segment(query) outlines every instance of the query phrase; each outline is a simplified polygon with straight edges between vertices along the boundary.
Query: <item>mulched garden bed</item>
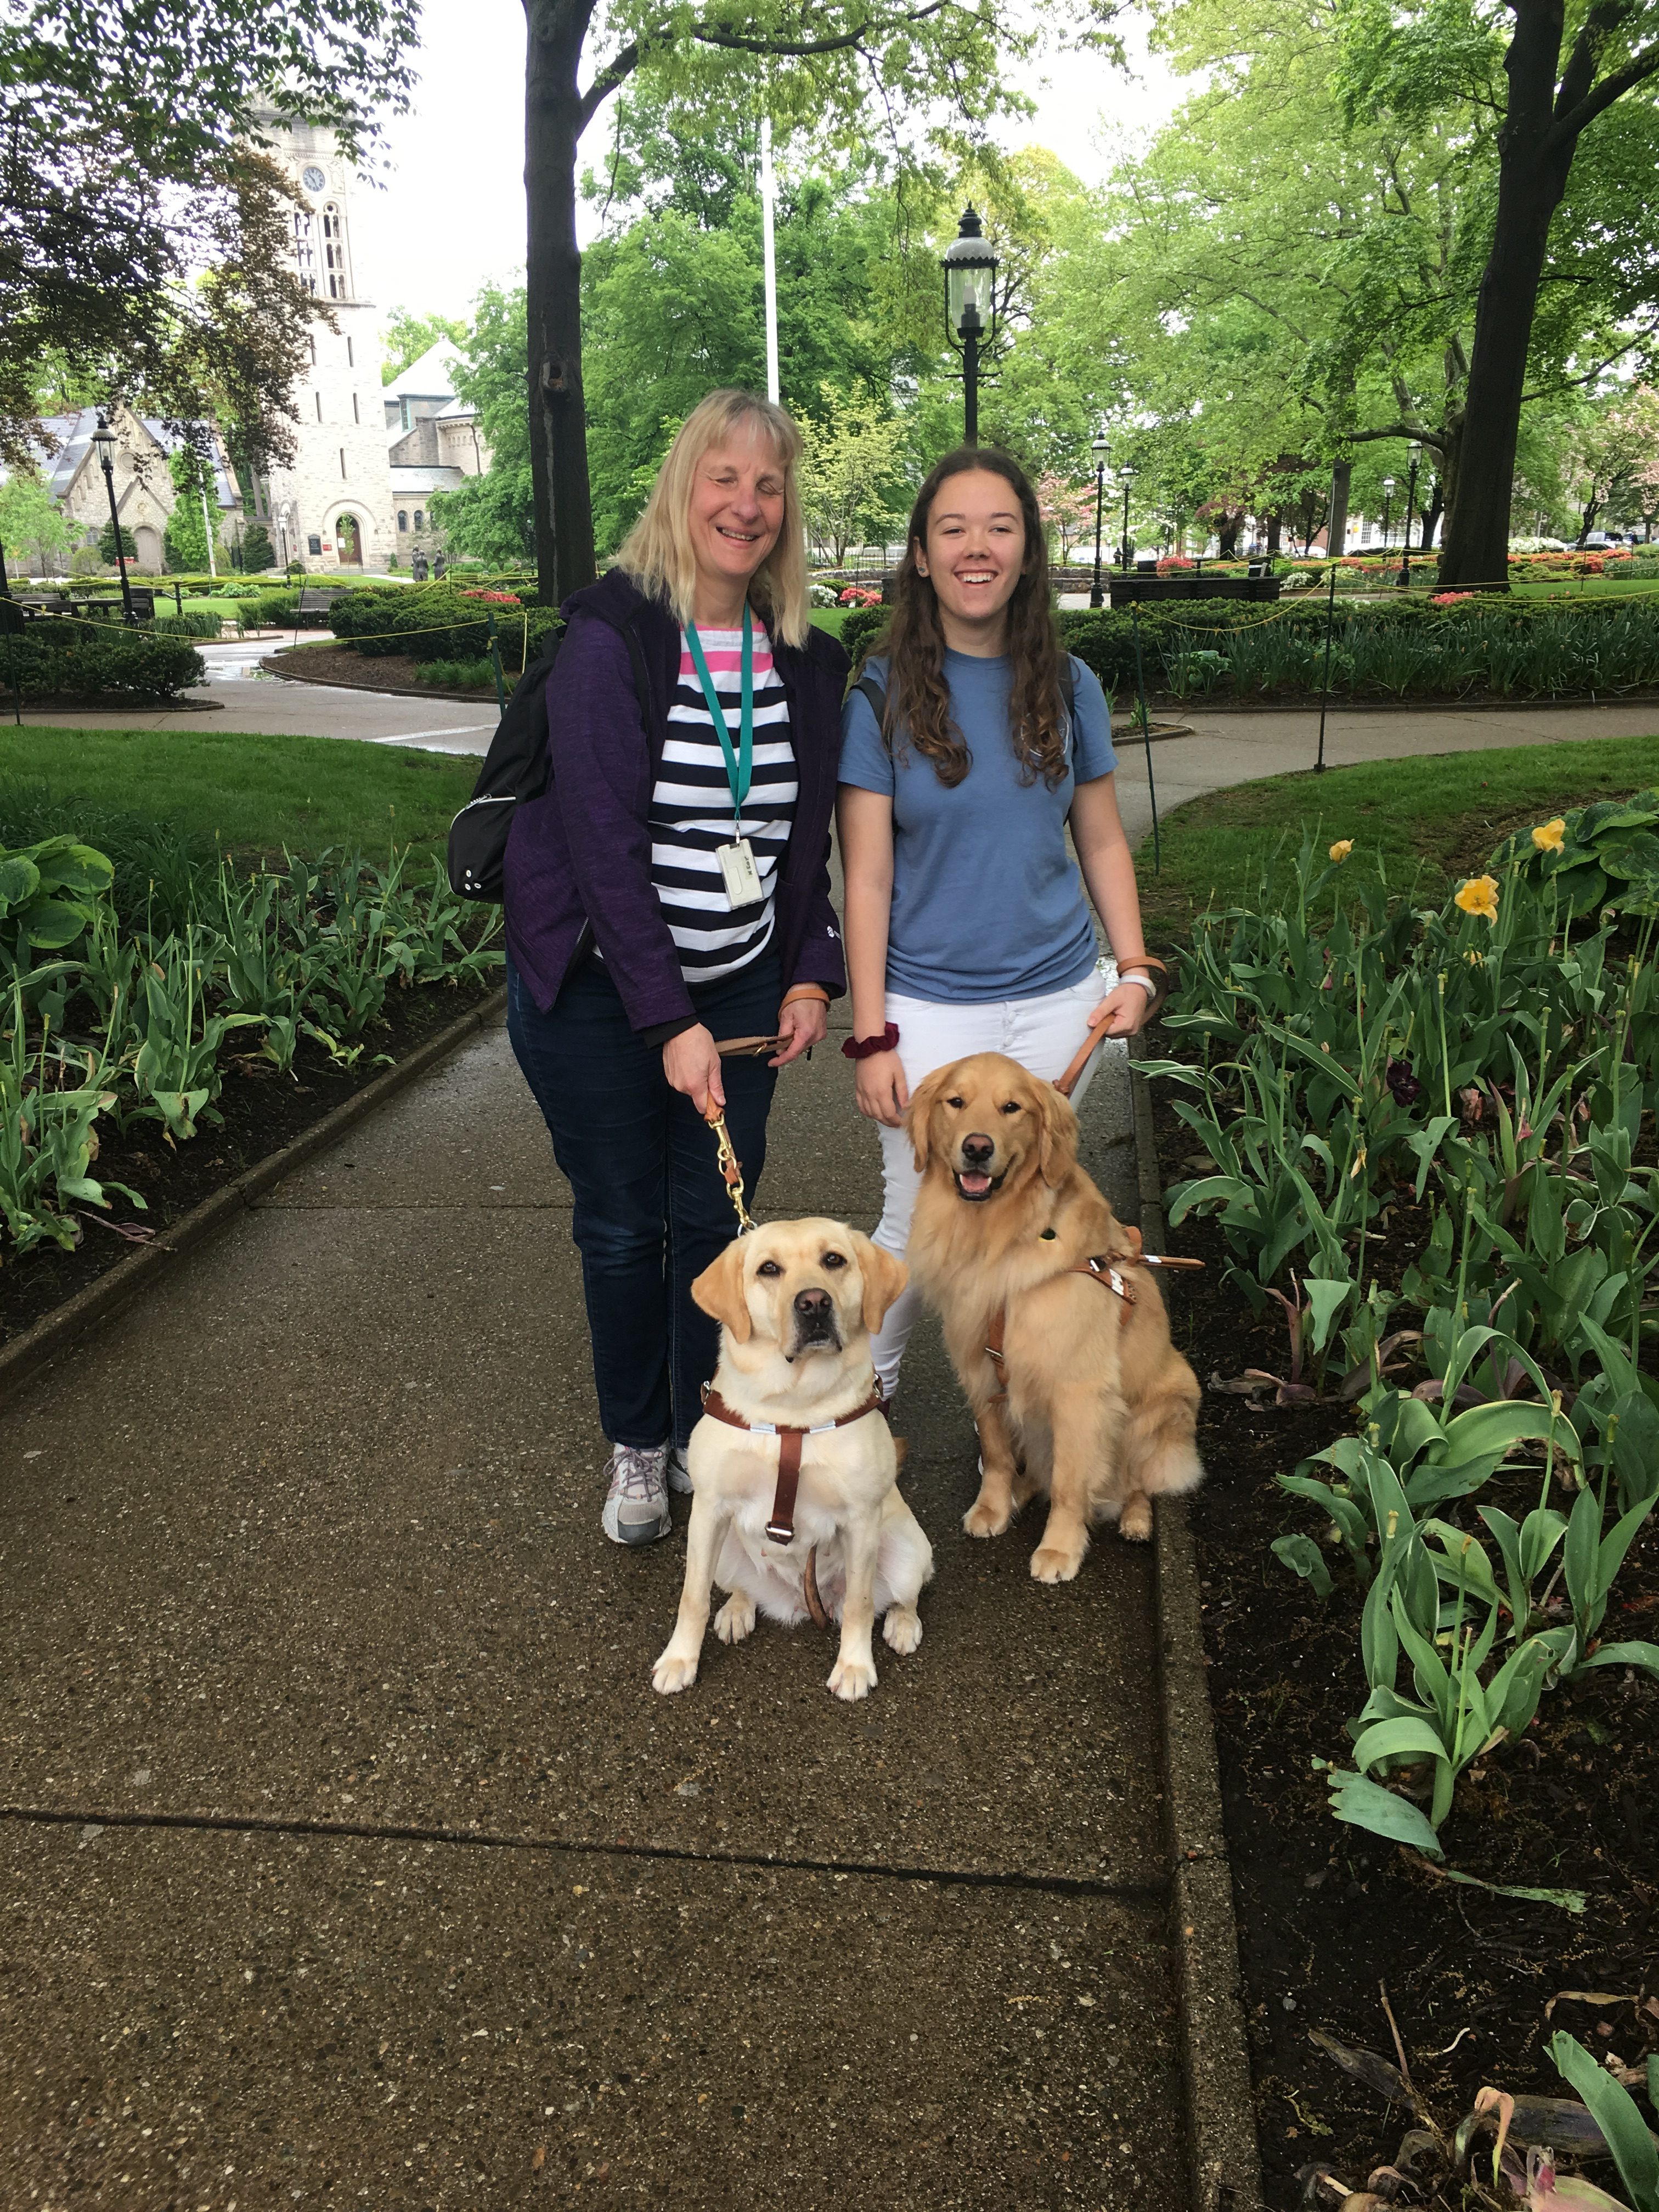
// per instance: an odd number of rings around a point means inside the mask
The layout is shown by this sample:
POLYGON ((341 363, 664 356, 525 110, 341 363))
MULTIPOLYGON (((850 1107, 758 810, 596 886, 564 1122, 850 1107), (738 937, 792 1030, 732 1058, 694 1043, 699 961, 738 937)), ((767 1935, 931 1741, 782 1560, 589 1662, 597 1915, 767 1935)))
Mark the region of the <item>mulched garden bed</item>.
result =
MULTIPOLYGON (((1565 2027, 1599 2056, 1639 2066, 1659 2044, 1659 1685, 1621 1669, 1546 1696, 1534 1726, 1466 1775, 1442 1833, 1448 1864, 1493 1882, 1583 1888, 1589 1898, 1583 1917, 1446 1882, 1413 1855, 1331 1818, 1314 1756, 1347 1765, 1346 1721, 1364 1701, 1358 1638, 1359 1597, 1345 1563, 1330 1554, 1336 1592, 1322 1601, 1271 1554, 1271 1540, 1292 1529, 1320 1535, 1315 1509, 1279 1492, 1273 1478, 1353 1427, 1351 1407, 1257 1410, 1208 1386, 1255 1367, 1284 1374, 1285 1334, 1226 1285, 1220 1232, 1196 1219, 1170 1234, 1170 1249, 1206 1258, 1207 1272, 1170 1285, 1176 1336, 1206 1388, 1199 1439, 1209 1476, 1193 1508, 1210 1680, 1218 1730, 1267 2206, 1279 2212, 1300 2205, 1308 2167, 1324 2163, 1355 2188, 1395 2154, 1413 2116, 1341 2073, 1310 2039, 1316 2029, 1395 2060, 1380 1987, 1385 1984, 1419 2094, 1449 2133, 1484 2084, 1555 2097, 1571 2095, 1547 2056, 1550 2033, 1565 2027)), ((1653 1638, 1659 1627, 1659 1545, 1649 1527, 1616 1583, 1607 1629, 1609 1638, 1653 1638)), ((1165 1185, 1185 1178, 1193 1141, 1155 1091, 1155 1117, 1165 1185)), ((1522 1512, 1537 1498, 1538 1469, 1496 1477, 1481 1498, 1522 1512)), ((1392 1231, 1396 1267, 1420 1249, 1425 1222, 1406 1207, 1392 1231)))
MULTIPOLYGON (((416 674, 418 664, 413 656, 397 654, 364 656, 349 647, 301 646, 263 657, 259 665, 268 672, 288 679, 431 698, 496 703, 493 684, 485 688, 441 687, 421 682, 416 674)), ((517 680, 516 672, 504 672, 508 690, 517 680)))
POLYGON ((197 1136, 173 1149, 157 1120, 132 1119, 124 1133, 100 1123, 100 1150, 91 1172, 100 1180, 125 1182, 144 1195, 147 1212, 112 1193, 110 1211, 82 1208, 82 1241, 73 1252, 45 1243, 0 1267, 0 1344, 10 1340, 140 1247, 119 1235, 111 1223, 137 1224, 161 1232, 243 1172, 283 1146, 420 1044, 490 994, 493 985, 467 988, 426 987, 388 994, 383 1023, 371 1027, 355 1066, 342 1070, 314 1042, 301 1040, 290 1075, 281 1075, 270 1062, 252 1056, 228 1062, 217 1107, 222 1123, 199 1118, 197 1136))

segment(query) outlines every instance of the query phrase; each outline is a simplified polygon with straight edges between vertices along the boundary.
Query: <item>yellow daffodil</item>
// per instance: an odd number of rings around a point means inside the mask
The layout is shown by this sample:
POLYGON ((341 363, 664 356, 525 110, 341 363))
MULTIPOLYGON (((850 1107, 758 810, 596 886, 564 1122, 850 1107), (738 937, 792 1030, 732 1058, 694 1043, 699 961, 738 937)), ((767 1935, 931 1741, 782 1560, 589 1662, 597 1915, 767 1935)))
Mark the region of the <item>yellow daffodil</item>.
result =
POLYGON ((1484 917, 1489 923, 1495 925, 1498 913, 1499 887, 1497 879, 1490 875, 1483 875, 1464 881, 1455 894, 1455 903, 1464 913, 1484 917))
POLYGON ((1348 858, 1353 848, 1353 840, 1340 840, 1331 844, 1328 849, 1328 858, 1334 863, 1340 864, 1348 858))
POLYGON ((1467 963, 1473 968, 1485 967, 1485 956, 1476 950, 1470 950, 1465 956, 1467 963))
POLYGON ((1533 844, 1540 852, 1559 851, 1564 846, 1565 836, 1565 824, 1564 817, 1556 817, 1549 822, 1534 828, 1531 833, 1533 844))

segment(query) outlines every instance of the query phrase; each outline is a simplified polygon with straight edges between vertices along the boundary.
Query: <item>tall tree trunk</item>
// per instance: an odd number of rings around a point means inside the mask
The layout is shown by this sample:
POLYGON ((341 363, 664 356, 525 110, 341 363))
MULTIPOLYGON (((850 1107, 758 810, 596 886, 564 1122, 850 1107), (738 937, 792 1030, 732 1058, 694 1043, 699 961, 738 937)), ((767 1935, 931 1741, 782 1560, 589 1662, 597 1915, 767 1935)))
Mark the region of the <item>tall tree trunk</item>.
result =
POLYGON ((527 29, 526 87, 526 288, 529 418, 538 599, 551 605, 594 579, 594 551, 581 372, 580 264, 575 224, 577 147, 584 118, 577 76, 593 0, 525 0, 527 29))
POLYGON ((1583 508, 1580 531, 1577 541, 1577 549, 1583 550, 1594 525, 1601 503, 1598 496, 1592 495, 1583 508))
POLYGON ((1529 343, 1552 217, 1564 194, 1577 141, 1576 132, 1549 142, 1564 22, 1563 0, 1516 0, 1516 29, 1504 63, 1510 86, 1507 115, 1500 133, 1499 188, 1492 242, 1480 284, 1455 478, 1439 573, 1442 586, 1493 586, 1507 589, 1507 558, 1516 452, 1529 343))
POLYGON ((1345 554, 1351 490, 1352 461, 1345 459, 1337 461, 1333 466, 1330 512, 1327 532, 1327 553, 1331 557, 1340 560, 1345 554))
POLYGON ((1268 556, 1277 556, 1281 550, 1282 517, 1276 512, 1267 517, 1266 550, 1268 556))

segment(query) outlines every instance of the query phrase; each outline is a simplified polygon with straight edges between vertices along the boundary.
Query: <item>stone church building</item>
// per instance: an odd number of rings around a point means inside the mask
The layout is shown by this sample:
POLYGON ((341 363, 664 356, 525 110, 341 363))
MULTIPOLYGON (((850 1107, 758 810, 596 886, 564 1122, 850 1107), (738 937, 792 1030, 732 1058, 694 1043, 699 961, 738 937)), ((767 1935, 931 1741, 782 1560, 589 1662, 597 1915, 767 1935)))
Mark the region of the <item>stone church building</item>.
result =
MULTIPOLYGON (((431 513, 431 496, 488 469, 490 456, 473 410, 454 395, 454 349, 440 343, 386 384, 378 308, 354 255, 350 223, 353 174, 326 131, 266 122, 272 155, 291 176, 303 203, 293 210, 293 253, 302 279, 331 311, 337 328, 312 325, 307 361, 290 401, 295 458, 254 484, 247 504, 216 428, 212 434, 218 542, 228 550, 251 520, 265 526, 280 567, 295 561, 314 573, 407 571, 416 548, 431 556, 442 544, 431 513)), ((114 404, 103 410, 117 441, 112 458, 118 514, 132 538, 139 571, 161 571, 166 527, 177 498, 167 461, 181 440, 163 423, 114 404)), ((100 410, 88 409, 50 420, 36 460, 46 488, 65 513, 95 536, 109 524, 108 492, 91 442, 100 410)))
POLYGON ((476 414, 454 396, 452 348, 437 345, 388 384, 383 384, 379 310, 354 253, 351 233, 352 172, 324 129, 271 125, 272 153, 294 180, 304 204, 294 211, 294 252, 300 275, 334 315, 337 329, 312 326, 309 369, 293 397, 296 456, 258 487, 257 510, 269 527, 280 562, 295 559, 317 572, 406 569, 416 548, 431 553, 440 543, 430 513, 430 496, 487 469, 490 454, 477 429, 476 414))

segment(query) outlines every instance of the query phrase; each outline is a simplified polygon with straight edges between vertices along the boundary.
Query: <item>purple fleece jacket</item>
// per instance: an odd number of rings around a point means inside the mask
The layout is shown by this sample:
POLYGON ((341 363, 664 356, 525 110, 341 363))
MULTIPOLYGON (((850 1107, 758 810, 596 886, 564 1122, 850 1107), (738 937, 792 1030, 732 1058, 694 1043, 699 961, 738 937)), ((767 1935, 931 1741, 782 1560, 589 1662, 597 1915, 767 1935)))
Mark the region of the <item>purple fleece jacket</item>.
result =
MULTIPOLYGON (((651 878, 647 813, 680 672, 680 629, 672 612, 616 569, 564 602, 566 632, 546 690, 552 775, 545 795, 516 808, 504 860, 504 907, 507 946, 538 1007, 550 1011, 576 957, 596 942, 635 1031, 672 1033, 697 1018, 651 878), (627 631, 631 631, 648 684, 648 702, 641 702, 627 631)), ((838 641, 814 629, 802 648, 773 641, 774 664, 786 692, 799 787, 793 826, 775 885, 774 935, 786 987, 812 981, 838 996, 846 988, 841 930, 830 902, 828 856, 840 745, 840 711, 849 663, 838 641)))

